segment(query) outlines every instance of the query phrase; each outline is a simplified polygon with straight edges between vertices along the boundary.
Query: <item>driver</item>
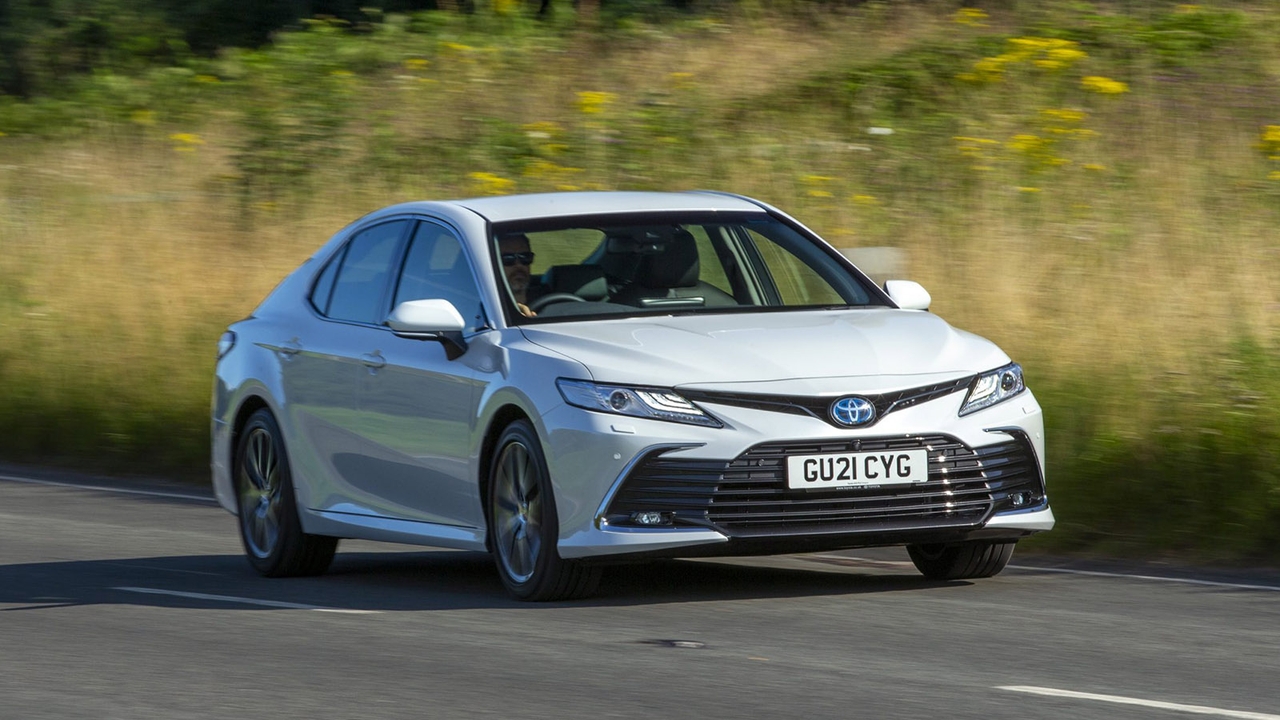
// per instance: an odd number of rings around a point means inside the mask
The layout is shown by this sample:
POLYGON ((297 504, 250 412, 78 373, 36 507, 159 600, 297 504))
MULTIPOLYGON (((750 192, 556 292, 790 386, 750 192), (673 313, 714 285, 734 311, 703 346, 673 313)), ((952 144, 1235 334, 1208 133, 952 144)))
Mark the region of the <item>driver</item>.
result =
POLYGON ((499 237, 499 252, 506 278, 516 303, 517 308, 522 315, 533 318, 536 314, 527 305, 531 274, 530 268, 536 255, 532 252, 529 238, 524 233, 511 233, 499 237))

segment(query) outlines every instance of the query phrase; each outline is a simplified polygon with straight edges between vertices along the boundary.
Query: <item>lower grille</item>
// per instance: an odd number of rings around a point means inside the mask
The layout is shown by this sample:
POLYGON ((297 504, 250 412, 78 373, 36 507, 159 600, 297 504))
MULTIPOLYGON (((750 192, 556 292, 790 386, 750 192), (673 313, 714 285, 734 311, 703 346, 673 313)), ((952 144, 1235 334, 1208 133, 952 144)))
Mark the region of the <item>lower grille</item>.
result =
POLYGON ((994 512, 1042 503, 1044 490, 1033 449, 1025 437, 994 445, 972 448, 949 436, 932 435, 812 442, 769 443, 756 446, 731 461, 681 459, 663 455, 670 450, 658 450, 642 459, 627 476, 605 513, 610 525, 630 525, 635 514, 659 512, 671 524, 711 526, 733 537, 768 535, 888 531, 940 527, 963 527, 981 524, 994 512), (906 450, 923 448, 929 452, 928 481, 910 485, 806 491, 787 488, 786 463, 789 455, 906 450))

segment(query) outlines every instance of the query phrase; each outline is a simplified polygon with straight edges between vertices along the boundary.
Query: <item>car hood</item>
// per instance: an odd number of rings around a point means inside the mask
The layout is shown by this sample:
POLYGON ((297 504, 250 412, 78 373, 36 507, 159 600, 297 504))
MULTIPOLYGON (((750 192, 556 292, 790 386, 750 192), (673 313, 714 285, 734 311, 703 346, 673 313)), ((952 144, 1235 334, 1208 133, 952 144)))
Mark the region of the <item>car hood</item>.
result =
POLYGON ((991 341, 955 329, 932 313, 883 308, 868 309, 671 316, 589 321, 527 326, 520 328, 528 340, 584 364, 597 382, 749 392, 800 394, 844 391, 852 378, 866 392, 929 384, 998 367, 1010 361, 991 341))

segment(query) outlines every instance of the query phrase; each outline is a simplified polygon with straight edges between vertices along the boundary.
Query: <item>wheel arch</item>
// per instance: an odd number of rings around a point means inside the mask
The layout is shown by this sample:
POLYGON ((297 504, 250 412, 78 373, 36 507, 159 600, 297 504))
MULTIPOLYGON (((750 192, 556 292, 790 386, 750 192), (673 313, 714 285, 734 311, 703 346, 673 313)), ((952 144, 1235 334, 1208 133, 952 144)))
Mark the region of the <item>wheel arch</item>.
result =
POLYGON ((215 448, 215 453, 223 456, 214 463, 216 469, 220 464, 226 472, 215 472, 215 491, 220 497, 220 504, 233 514, 239 515, 235 489, 236 455, 242 431, 249 418, 260 409, 267 409, 279 424, 279 415, 266 397, 256 392, 249 392, 239 399, 239 403, 225 426, 225 444, 215 448))

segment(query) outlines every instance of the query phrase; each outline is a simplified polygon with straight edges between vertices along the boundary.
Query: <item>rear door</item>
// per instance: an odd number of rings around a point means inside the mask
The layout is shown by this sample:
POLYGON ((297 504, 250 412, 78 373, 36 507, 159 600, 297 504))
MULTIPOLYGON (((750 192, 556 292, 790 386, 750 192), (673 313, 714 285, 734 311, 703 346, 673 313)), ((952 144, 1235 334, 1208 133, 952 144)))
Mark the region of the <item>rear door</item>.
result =
POLYGON ((373 362, 367 351, 391 334, 380 326, 394 274, 412 221, 400 219, 369 226, 356 231, 320 274, 310 298, 315 314, 298 336, 289 340, 290 359, 281 364, 289 414, 299 440, 291 449, 291 460, 309 489, 306 500, 310 508, 360 514, 383 513, 382 500, 362 488, 371 468, 363 458, 368 454, 367 429, 370 419, 359 409, 360 393, 373 362))

